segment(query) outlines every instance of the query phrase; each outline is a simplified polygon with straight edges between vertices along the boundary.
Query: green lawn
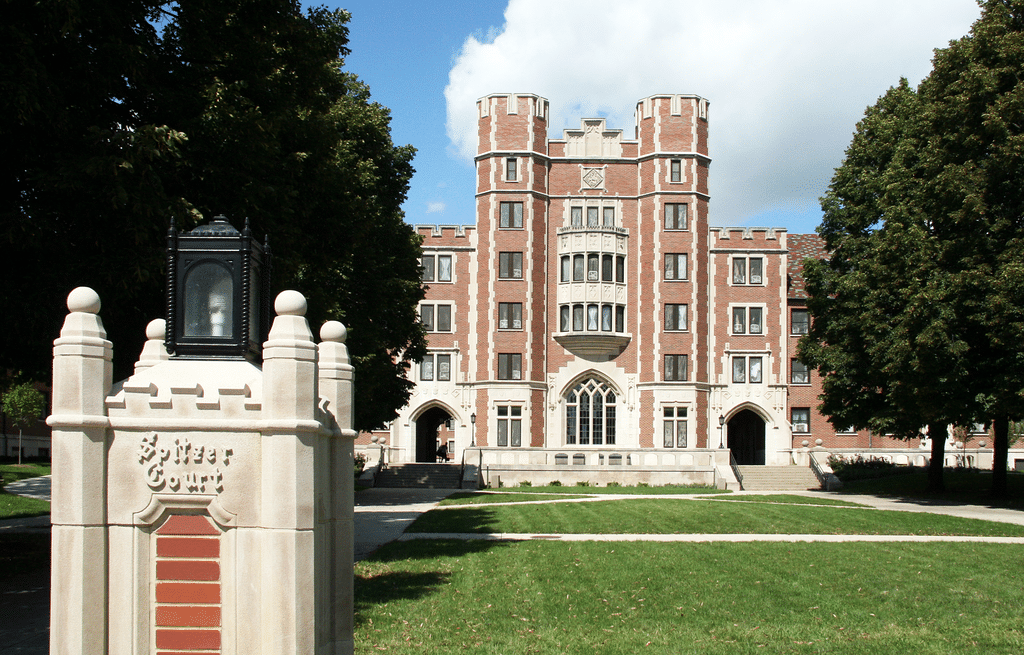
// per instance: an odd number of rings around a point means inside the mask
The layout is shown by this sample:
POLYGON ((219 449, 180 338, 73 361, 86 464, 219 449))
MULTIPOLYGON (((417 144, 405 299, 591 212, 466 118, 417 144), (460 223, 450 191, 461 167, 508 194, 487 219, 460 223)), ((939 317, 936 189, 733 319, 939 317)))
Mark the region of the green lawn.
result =
POLYGON ((51 467, 49 463, 24 463, 20 465, 13 463, 0 464, 0 473, 6 483, 12 482, 24 479, 43 476, 51 474, 51 467))
POLYGON ((427 512, 409 527, 408 532, 486 533, 659 534, 695 533, 762 534, 866 534, 1024 536, 1024 526, 938 515, 842 507, 829 507, 709 500, 664 499, 655 497, 575 503, 461 507, 427 512))
MULTIPOLYGON (((0 490, 0 519, 29 517, 50 514, 50 503, 42 500, 17 496, 0 490)), ((9 464, 0 464, 0 473, 6 483, 14 482, 19 480, 49 475, 51 470, 49 464, 27 463, 20 465, 7 463, 9 464)))
MULTIPOLYGON (((701 485, 629 486, 618 486, 614 485, 601 487, 595 486, 571 485, 530 486, 502 487, 500 493, 580 494, 647 495, 672 495, 685 494, 689 495, 726 494, 731 492, 701 485)), ((498 490, 491 490, 490 493, 498 493, 498 490)))
POLYGON ((723 655, 750 653, 801 653, 950 655, 959 653, 1012 654, 1023 653, 1024 545, 871 543, 704 544, 409 541, 393 543, 356 567, 356 653, 572 654, 633 655, 637 653, 723 655))

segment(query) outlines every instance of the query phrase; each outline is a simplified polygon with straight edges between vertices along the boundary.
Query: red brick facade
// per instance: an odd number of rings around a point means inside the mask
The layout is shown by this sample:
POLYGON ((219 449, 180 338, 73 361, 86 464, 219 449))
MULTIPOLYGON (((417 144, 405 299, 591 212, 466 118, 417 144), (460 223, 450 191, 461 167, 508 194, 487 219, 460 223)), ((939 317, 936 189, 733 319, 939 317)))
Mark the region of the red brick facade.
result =
POLYGON ((389 439, 394 461, 424 461, 433 447, 440 423, 455 432, 455 460, 471 444, 508 450, 508 464, 525 452, 580 451, 602 462, 617 450, 684 451, 728 446, 741 463, 787 464, 803 442, 844 443, 862 437, 836 433, 816 411, 817 379, 793 367, 805 299, 799 262, 820 252, 821 243, 815 235, 789 235, 785 229, 710 227, 708 101, 693 95, 657 95, 638 101, 634 134, 607 127, 603 119, 582 119, 580 129, 565 129, 562 138, 548 139, 548 101, 531 94, 496 94, 478 101, 477 207, 475 226, 421 226, 428 293, 421 309, 430 330, 430 357, 412 371, 418 384, 412 400, 392 427, 389 439))

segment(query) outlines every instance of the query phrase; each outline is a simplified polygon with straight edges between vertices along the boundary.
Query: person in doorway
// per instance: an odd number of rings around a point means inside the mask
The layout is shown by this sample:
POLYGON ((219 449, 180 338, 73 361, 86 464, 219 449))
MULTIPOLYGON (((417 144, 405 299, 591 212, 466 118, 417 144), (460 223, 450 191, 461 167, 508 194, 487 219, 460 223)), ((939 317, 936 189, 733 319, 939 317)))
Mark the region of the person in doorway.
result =
POLYGON ((437 461, 443 463, 447 462, 447 456, 448 452, 446 443, 442 443, 436 451, 436 455, 437 461))

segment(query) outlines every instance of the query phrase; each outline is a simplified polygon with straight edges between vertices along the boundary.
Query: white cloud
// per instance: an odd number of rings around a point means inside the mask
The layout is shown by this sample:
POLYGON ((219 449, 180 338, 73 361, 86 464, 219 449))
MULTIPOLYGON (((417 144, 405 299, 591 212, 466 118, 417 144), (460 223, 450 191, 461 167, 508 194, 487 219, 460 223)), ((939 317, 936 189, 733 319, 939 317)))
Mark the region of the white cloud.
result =
POLYGON ((428 214, 439 213, 443 213, 446 208, 446 204, 443 202, 428 202, 426 212, 428 214))
POLYGON ((470 160, 476 149, 476 99, 495 92, 535 92, 551 100, 549 128, 558 137, 563 127, 577 127, 582 116, 608 115, 608 125, 633 135, 635 101, 656 93, 696 93, 711 100, 712 224, 742 224, 768 212, 807 210, 824 191, 865 108, 903 76, 915 84, 930 71, 932 50, 966 34, 980 12, 974 0, 739 0, 728 3, 711 3, 701 0, 509 0, 503 29, 490 32, 485 39, 467 38, 450 73, 445 93, 448 110, 447 130, 456 154, 470 160))

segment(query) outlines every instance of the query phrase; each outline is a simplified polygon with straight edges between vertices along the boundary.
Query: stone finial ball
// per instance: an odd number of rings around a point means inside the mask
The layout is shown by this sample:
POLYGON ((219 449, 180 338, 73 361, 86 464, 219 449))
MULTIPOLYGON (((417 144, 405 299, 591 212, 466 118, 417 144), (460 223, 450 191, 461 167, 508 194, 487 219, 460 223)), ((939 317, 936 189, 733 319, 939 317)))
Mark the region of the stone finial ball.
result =
POLYGON ((166 335, 166 323, 164 319, 154 319, 147 324, 146 331, 147 340, 163 340, 166 335))
POLYGON ((337 321, 328 321, 321 326, 320 336, 323 341, 344 343, 347 336, 347 330, 341 322, 337 321))
POLYGON ((101 307, 101 303, 99 295, 90 287, 76 287, 68 296, 67 301, 67 306, 70 312, 80 312, 92 314, 98 314, 101 307))
POLYGON ((276 298, 274 307, 277 315, 282 316, 304 316, 307 310, 307 303, 305 297, 297 291, 291 290, 287 290, 280 293, 276 298))

